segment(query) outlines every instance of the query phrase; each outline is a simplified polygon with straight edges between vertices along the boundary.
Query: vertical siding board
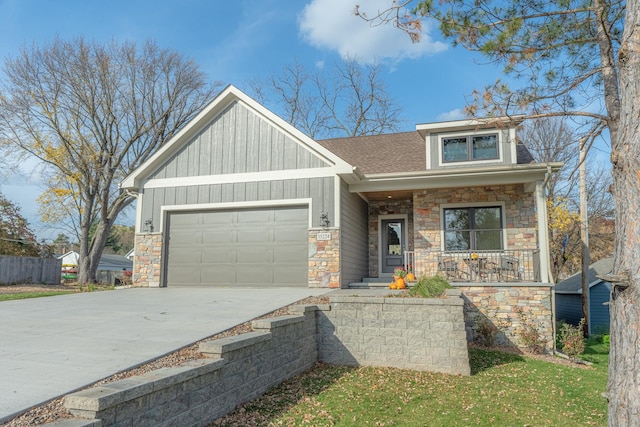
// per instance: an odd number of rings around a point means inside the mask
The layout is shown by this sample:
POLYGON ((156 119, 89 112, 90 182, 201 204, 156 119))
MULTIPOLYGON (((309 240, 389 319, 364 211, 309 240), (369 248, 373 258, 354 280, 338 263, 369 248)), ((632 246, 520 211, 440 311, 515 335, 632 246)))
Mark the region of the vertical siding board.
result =
POLYGON ((221 185, 219 184, 212 184, 214 185, 210 185, 209 192, 210 193, 209 197, 210 203, 221 203, 222 199, 222 192, 221 185))
POLYGON ((245 193, 247 202, 248 201, 254 201, 258 200, 258 186, 257 182, 250 182, 246 183, 245 193))
POLYGON ((267 171, 272 170, 271 165, 271 149, 273 137, 272 133, 275 133, 275 130, 264 121, 262 119, 260 122, 260 148, 259 152, 260 160, 260 164, 259 171, 267 171))
POLYGON ((187 202, 187 187, 176 187, 175 190, 175 204, 186 204, 187 202))
POLYGON ((327 212, 326 207, 326 201, 324 195, 324 183, 322 179, 316 179, 312 179, 306 180, 307 182, 308 194, 313 196, 313 207, 311 215, 312 221, 312 226, 320 226, 319 219, 322 211, 327 212))
POLYGON ((223 184, 221 185, 222 189, 222 197, 221 202, 225 203, 234 201, 233 190, 234 192, 234 184, 223 184))
POLYGON ((198 167, 200 175, 211 175, 211 152, 212 148, 211 143, 212 129, 209 125, 202 133, 200 137, 200 141, 198 153, 198 167))
POLYGON ((289 153, 290 149, 286 143, 284 134, 275 130, 273 132, 274 138, 273 149, 273 153, 272 170, 278 170, 289 169, 288 165, 289 161, 289 153))
POLYGON ((283 188, 284 198, 289 199, 296 198, 296 194, 297 190, 296 181, 292 179, 288 180, 284 180, 283 183, 283 188))
POLYGON ((259 156, 260 140, 258 118, 255 114, 248 114, 247 119, 247 143, 245 155, 246 161, 246 172, 255 172, 259 170, 259 164, 258 160, 259 156))
POLYGON ((258 200, 270 200, 270 196, 271 190, 270 182, 266 181, 261 181, 263 182, 258 182, 258 200))
POLYGON ((354 194, 349 193, 347 185, 342 181, 340 194, 341 200, 341 247, 340 251, 341 259, 341 285, 346 285, 353 282, 358 282, 368 275, 368 208, 367 203, 358 196, 354 194))
POLYGON ((238 105, 236 107, 237 113, 237 117, 234 129, 235 129, 234 159, 235 164, 234 167, 234 173, 242 173, 247 172, 247 139, 248 131, 247 133, 248 117, 249 111, 242 106, 238 105))
POLYGON ((186 204, 193 204, 202 203, 199 199, 199 186, 192 186, 188 187, 183 187, 186 188, 186 197, 185 195, 186 204))
POLYGON ((271 181, 271 198, 275 200, 281 200, 285 198, 284 189, 284 184, 282 180, 278 180, 276 181, 271 181))
POLYGON ((209 185, 200 185, 196 188, 198 188, 198 203, 210 203, 210 196, 209 185))
POLYGON ((215 175, 222 173, 223 153, 224 131, 224 116, 221 116, 213 123, 212 128, 212 144, 211 163, 212 161, 211 173, 215 175))
POLYGON ((246 200, 246 194, 245 190, 246 188, 246 184, 244 183, 234 183, 233 186, 233 201, 237 202, 241 202, 246 200))
POLYGON ((236 109, 234 105, 223 117, 223 151, 222 160, 223 158, 222 171, 223 174, 234 173, 234 161, 235 161, 233 148, 235 143, 235 127, 237 123, 236 113, 236 109))

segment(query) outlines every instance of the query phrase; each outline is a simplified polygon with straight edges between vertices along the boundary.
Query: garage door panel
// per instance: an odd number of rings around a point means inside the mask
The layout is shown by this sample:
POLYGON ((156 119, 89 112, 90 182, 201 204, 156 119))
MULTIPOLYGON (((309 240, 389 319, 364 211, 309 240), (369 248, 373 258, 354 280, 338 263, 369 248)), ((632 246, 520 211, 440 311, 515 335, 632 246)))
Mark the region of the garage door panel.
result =
POLYGON ((200 264, 224 264, 233 265, 236 261, 236 249, 231 249, 223 246, 221 247, 209 247, 202 249, 202 254, 200 260, 200 264))
POLYGON ((234 217, 236 213, 229 211, 219 211, 215 212, 211 212, 204 214, 200 214, 203 218, 201 222, 204 225, 227 225, 233 222, 234 217))
POLYGON ((308 224, 308 211, 305 209, 279 209, 274 211, 274 222, 278 223, 285 222, 294 222, 306 225, 308 224))
POLYGON ((241 224, 252 223, 268 223, 273 221, 273 212, 270 210, 245 210, 237 212, 237 223, 241 224))
MULTIPOLYGON (((266 265, 270 266, 274 262, 273 249, 267 249, 260 247, 239 247, 236 249, 237 253, 237 264, 256 265, 266 265)), ((242 267, 246 269, 246 266, 242 267)))
POLYGON ((237 233, 237 243, 247 243, 268 244, 272 239, 271 233, 272 234, 271 230, 265 229, 259 230, 261 229, 253 230, 239 230, 237 233))
POLYGON ((225 230, 204 230, 201 232, 202 236, 201 242, 206 244, 217 243, 222 244, 230 242, 234 240, 234 231, 229 229, 225 230))
POLYGON ((308 233, 307 230, 293 229, 277 229, 272 232, 274 232, 273 241, 276 243, 303 242, 306 242, 308 233))
POLYGON ((303 207, 268 208, 180 213, 171 213, 168 219, 169 246, 167 264, 166 286, 195 285, 210 286, 308 286, 308 209, 303 207))

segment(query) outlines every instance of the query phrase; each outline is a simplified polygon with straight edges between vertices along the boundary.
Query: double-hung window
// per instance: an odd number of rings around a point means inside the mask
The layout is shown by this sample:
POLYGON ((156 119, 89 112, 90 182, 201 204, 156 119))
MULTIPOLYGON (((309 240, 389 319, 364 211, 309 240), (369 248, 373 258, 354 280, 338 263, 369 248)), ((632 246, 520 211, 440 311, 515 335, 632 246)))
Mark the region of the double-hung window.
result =
POLYGON ((502 250, 503 246, 502 211, 502 207, 498 206, 484 206, 476 207, 444 208, 444 247, 445 251, 492 250, 502 250))
POLYGON ((455 162, 476 161, 481 160, 491 160, 499 158, 498 139, 498 134, 488 134, 486 135, 475 135, 448 137, 442 138, 442 163, 455 162))

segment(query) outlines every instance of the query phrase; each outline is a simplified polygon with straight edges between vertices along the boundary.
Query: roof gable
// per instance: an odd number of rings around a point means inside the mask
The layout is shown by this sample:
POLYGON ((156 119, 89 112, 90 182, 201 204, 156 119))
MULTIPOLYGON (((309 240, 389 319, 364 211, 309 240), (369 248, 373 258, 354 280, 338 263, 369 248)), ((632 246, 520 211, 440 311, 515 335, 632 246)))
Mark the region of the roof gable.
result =
POLYGON ((227 86, 212 102, 144 163, 121 182, 121 188, 139 189, 145 180, 168 178, 228 174, 325 167, 335 168, 337 173, 352 173, 353 167, 302 133, 233 86, 227 86))

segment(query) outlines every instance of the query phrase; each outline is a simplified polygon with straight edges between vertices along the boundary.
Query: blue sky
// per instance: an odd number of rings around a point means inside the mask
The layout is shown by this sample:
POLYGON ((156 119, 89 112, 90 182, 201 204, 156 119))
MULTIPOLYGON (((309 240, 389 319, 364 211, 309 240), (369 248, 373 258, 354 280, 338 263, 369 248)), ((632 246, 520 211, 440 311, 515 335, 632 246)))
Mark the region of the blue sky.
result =
MULTIPOLYGON (((64 39, 79 36, 102 42, 132 40, 140 42, 154 38, 161 47, 173 49, 195 60, 211 79, 234 85, 245 90, 250 79, 276 74, 295 59, 309 68, 321 67, 347 56, 356 56, 363 62, 380 61, 383 65, 382 77, 388 92, 403 108, 404 130, 414 129, 415 124, 460 118, 466 95, 493 82, 500 74, 493 65, 479 65, 483 59, 461 49, 455 49, 443 42, 436 31, 426 32, 421 43, 413 45, 406 35, 389 25, 373 28, 353 15, 355 4, 371 14, 391 1, 389 0, 138 0, 0 0, 0 56, 3 64, 5 58, 15 56, 24 45, 49 43, 57 34, 64 39)), ((0 188, 6 197, 19 205, 39 237, 54 238, 58 233, 38 223, 36 198, 41 191, 37 186, 38 176, 24 171, 23 175, 13 175, 0 180, 0 188)))

